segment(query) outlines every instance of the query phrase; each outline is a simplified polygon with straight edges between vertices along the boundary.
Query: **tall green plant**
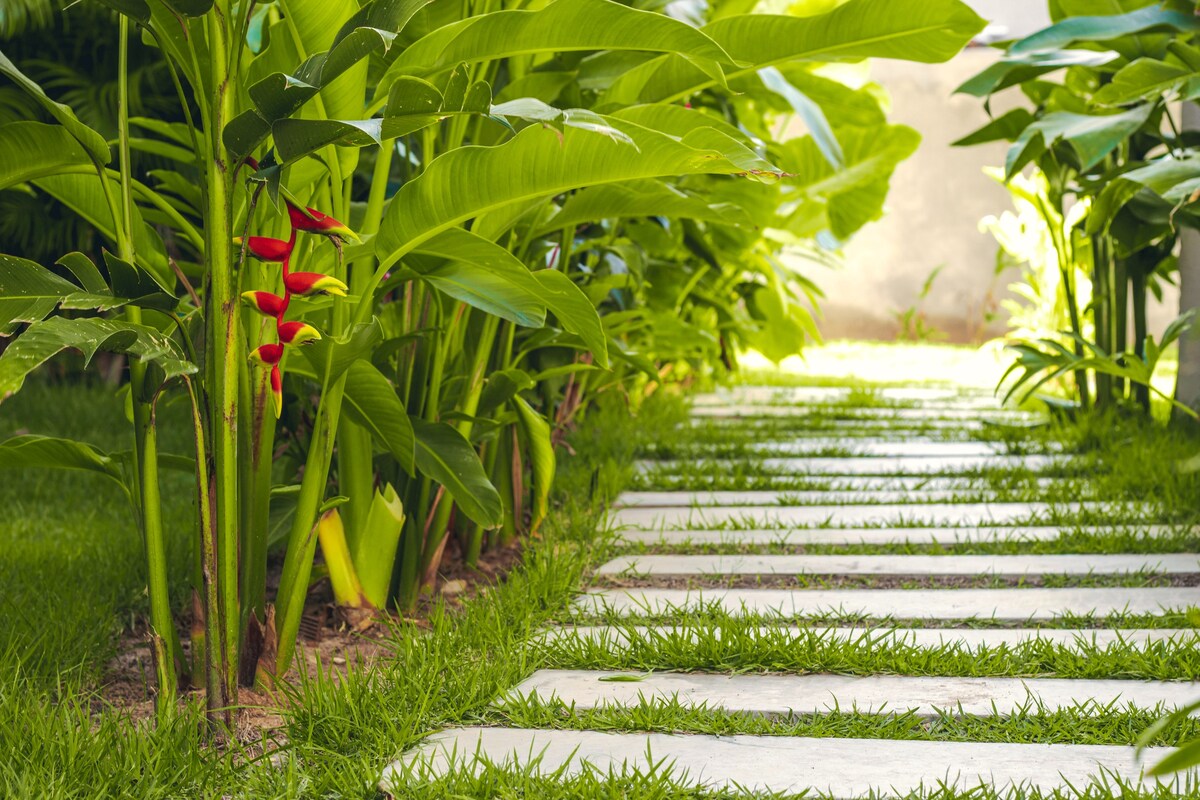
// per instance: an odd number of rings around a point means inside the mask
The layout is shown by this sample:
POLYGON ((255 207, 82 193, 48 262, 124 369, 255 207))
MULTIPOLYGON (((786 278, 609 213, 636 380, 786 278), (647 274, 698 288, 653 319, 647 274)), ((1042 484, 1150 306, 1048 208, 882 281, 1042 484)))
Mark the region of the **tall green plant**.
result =
MULTIPOLYGON (((492 3, 373 0, 362 5, 284 0, 263 7, 226 0, 102 0, 157 46, 176 86, 187 125, 141 123, 175 167, 136 175, 126 146, 113 158, 107 142, 0 57, 0 67, 56 120, 0 126, 0 142, 20 155, 0 169, 0 186, 27 184, 64 200, 117 248, 102 266, 77 253, 59 262, 74 280, 29 261, 0 257, 0 327, 14 337, 0 358, 0 397, 17 390, 30 370, 63 349, 124 352, 131 360, 138 457, 130 491, 151 544, 154 464, 187 465, 181 454, 155 454, 154 401, 180 390, 193 406, 198 522, 192 681, 206 683, 213 722, 227 723, 241 682, 279 680, 293 663, 318 540, 340 601, 360 608, 415 605, 431 586, 447 549, 458 548, 469 562, 538 528, 554 478, 554 445, 598 392, 646 386, 674 363, 710 370, 749 345, 787 356, 817 334, 805 306, 816 288, 780 258, 782 248, 817 241, 830 250, 880 214, 890 171, 917 145, 914 131, 889 124, 875 94, 821 76, 821 62, 881 56, 938 62, 955 54, 983 22, 957 0, 850 0, 824 13, 788 17, 715 4, 691 22, 605 0, 557 0, 507 8, 492 3), (275 597, 266 595, 267 555, 282 546, 283 570, 275 597), (772 134, 794 116, 810 134, 785 142, 772 134), (175 231, 169 252, 157 231, 175 231)), ((125 480, 110 458, 76 442, 0 444, 0 462, 94 468, 125 480)), ((163 586, 151 581, 161 709, 170 712, 175 635, 163 586)), ((163 562, 159 547, 148 546, 152 569, 163 562)))

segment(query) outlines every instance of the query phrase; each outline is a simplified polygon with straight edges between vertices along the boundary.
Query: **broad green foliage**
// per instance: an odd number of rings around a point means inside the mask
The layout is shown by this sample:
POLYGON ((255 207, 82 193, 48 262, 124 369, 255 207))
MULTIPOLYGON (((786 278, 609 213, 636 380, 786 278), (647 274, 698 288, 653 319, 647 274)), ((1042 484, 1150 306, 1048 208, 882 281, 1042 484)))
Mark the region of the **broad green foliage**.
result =
MULTIPOLYGON (((26 90, 45 117, 0 127, 0 145, 21 156, 0 168, 0 186, 19 186, 57 198, 94 227, 105 251, 70 254, 56 268, 0 258, 0 333, 16 336, 0 359, 0 386, 15 391, 33 368, 64 349, 129 355, 134 441, 130 479, 146 541, 162 712, 169 715, 178 674, 207 685, 214 720, 236 701, 237 681, 269 683, 290 667, 318 539, 342 599, 361 608, 412 607, 432 587, 450 536, 472 566, 482 550, 534 531, 547 513, 558 442, 601 391, 620 391, 635 401, 666 374, 727 370, 746 345, 783 359, 819 336, 808 307, 819 292, 781 253, 797 245, 824 259, 881 212, 893 170, 918 144, 914 130, 888 124, 876 86, 847 86, 820 73, 823 62, 885 57, 935 63, 950 58, 984 25, 960 0, 852 0, 800 15, 755 13, 754 3, 714 1, 687 17, 606 0, 540 0, 530 5, 415 0, 231 2, 227 0, 101 0, 122 16, 120 58, 138 31, 178 77, 184 124, 122 116, 114 146, 2 59, 0 71, 26 90), (196 470, 199 517, 192 664, 182 664, 165 589, 157 474, 183 463, 196 470), (191 405, 195 431, 195 461, 157 454, 154 402, 176 394, 191 405), (284 547, 283 573, 275 597, 266 595, 267 554, 284 547), (784 142, 777 135, 793 117, 809 132, 784 142)), ((18 441, 27 464, 109 469, 105 454, 58 444, 35 451, 18 441)), ((117 93, 127 101, 131 86, 123 71, 117 93)))
MULTIPOLYGON (((1200 83, 1200 18, 1191 0, 1127 0, 1109 5, 1062 0, 1051 4, 1055 24, 1011 44, 996 63, 962 85, 959 91, 981 97, 1018 87, 1032 108, 1012 110, 957 144, 967 145, 999 140, 1011 141, 1003 172, 1009 182, 1030 165, 1046 179, 1028 199, 1039 215, 1060 276, 1044 297, 1029 296, 1049 308, 1066 307, 1070 323, 1068 331, 1042 330, 1039 339, 1016 344, 1017 361, 1008 374, 1023 370, 1009 390, 1030 392, 1052 381, 1071 378, 1070 390, 1084 407, 1105 406, 1129 396, 1149 410, 1149 379, 1160 346, 1146 328, 1147 299, 1175 269, 1174 252, 1181 227, 1198 225, 1194 205, 1200 182, 1200 167, 1190 138, 1181 134, 1177 102, 1192 100, 1200 83), (1132 312, 1133 342, 1128 342, 1129 308, 1132 312), (1090 285, 1091 301, 1080 290, 1090 285)), ((1164 342, 1179 337, 1192 321, 1181 317, 1163 335, 1164 342)))

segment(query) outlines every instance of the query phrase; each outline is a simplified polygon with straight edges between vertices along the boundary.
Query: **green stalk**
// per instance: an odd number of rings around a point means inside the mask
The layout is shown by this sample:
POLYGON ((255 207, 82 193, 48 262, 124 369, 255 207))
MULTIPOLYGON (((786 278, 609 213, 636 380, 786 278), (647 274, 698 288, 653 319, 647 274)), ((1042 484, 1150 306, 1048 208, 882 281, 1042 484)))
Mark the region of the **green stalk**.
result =
POLYGON ((148 570, 148 584, 155 651, 161 656, 156 659, 158 690, 156 708, 160 721, 169 719, 174 715, 178 670, 176 640, 170 602, 165 544, 163 533, 158 465, 157 434, 152 405, 147 419, 137 414, 140 434, 141 498, 148 570))
MULTIPOLYGON (((340 510, 348 540, 352 550, 361 535, 374 497, 375 477, 373 458, 373 440, 370 430, 343 418, 338 426, 338 462, 340 491, 350 499, 340 510)), ((380 148, 377 156, 365 216, 359 232, 364 236, 375 235, 381 224, 388 180, 394 148, 389 144, 380 148)), ((367 292, 374 266, 374 256, 367 255, 350 263, 348 282, 352 294, 367 292)))
MULTIPOLYGON (((218 558, 215 528, 215 510, 212 492, 212 480, 206 446, 207 438, 201 403, 191 379, 184 377, 191 403, 197 470, 197 501, 200 543, 200 558, 203 575, 203 635, 199 642, 200 654, 193 653, 193 659, 199 656, 205 659, 203 672, 210 719, 215 722, 218 713, 223 713, 223 706, 214 706, 213 697, 222 691, 219 651, 220 635, 219 622, 215 610, 219 609, 218 587, 215 578, 218 571, 218 558)), ((197 640, 192 640, 193 651, 197 650, 197 640)))
MULTIPOLYGON (((1096 345, 1109 354, 1113 354, 1112 319, 1112 289, 1111 285, 1112 273, 1111 259, 1104 237, 1097 235, 1092 238, 1093 266, 1093 311, 1096 345)), ((1113 396, 1112 376, 1099 372, 1095 376, 1096 392, 1096 408, 1105 408, 1111 403, 1113 396)))
POLYGON ((250 370, 243 364, 240 396, 243 437, 240 444, 246 456, 241 459, 243 496, 241 506, 241 581, 240 640, 245 642, 245 632, 252 614, 261 624, 266 618, 266 579, 267 553, 275 419, 270 400, 269 373, 265 370, 250 370))
POLYGON ((209 641, 210 659, 219 659, 218 682, 208 686, 208 709, 210 722, 232 724, 232 707, 237 701, 237 682, 240 639, 239 588, 239 543, 238 394, 240 355, 238 312, 232 248, 232 171, 236 165, 230 164, 220 135, 225 123, 234 116, 234 101, 228 69, 230 45, 227 28, 230 10, 229 0, 218 0, 208 18, 210 108, 205 129, 207 135, 205 241, 209 278, 207 310, 206 350, 208 360, 209 412, 213 472, 214 534, 216 541, 217 573, 208 577, 217 585, 217 607, 207 609, 220 635, 220 641, 209 641))
MULTIPOLYGON (((477 341, 468 383, 457 409, 469 418, 476 414, 489 360, 498 327, 499 318, 492 315, 484 315, 482 330, 477 341)), ((445 543, 453 503, 444 498, 437 511, 423 548, 421 563, 422 588, 432 587, 445 543)), ((456 424, 457 429, 469 441, 473 425, 470 419, 463 419, 456 424)))
MULTIPOLYGON (((1141 264, 1136 264, 1131 273, 1131 286, 1133 306, 1134 344, 1135 354, 1141 359, 1145 360, 1145 353, 1147 332, 1147 271, 1141 264)), ((1148 414, 1151 406, 1150 391, 1149 387, 1141 384, 1135 384, 1133 388, 1135 400, 1148 414)))
MULTIPOLYGON (((1112 259, 1112 287, 1113 301, 1112 305, 1113 347, 1113 354, 1125 353, 1128 348, 1128 276, 1125 260, 1115 256, 1112 259)), ((1126 391, 1126 379, 1117 375, 1114 379, 1114 390, 1118 398, 1124 398, 1126 391)))
POLYGON ((323 384, 320 403, 312 435, 293 524, 290 533, 276 602, 278 647, 275 674, 277 678, 285 674, 293 659, 305 599, 308 589, 317 540, 316 524, 319 510, 324 497, 333 450, 337 417, 344 391, 345 379, 344 373, 331 385, 323 384))
MULTIPOLYGON (((156 709, 160 721, 168 720, 175 710, 179 661, 170 602, 159 481, 156 430, 146 384, 147 365, 138 358, 130 361, 130 373, 135 436, 134 471, 136 475, 141 524, 146 555, 148 591, 151 605, 151 622, 157 682, 156 709)), ((129 144, 128 57, 129 22, 123 14, 119 20, 118 85, 119 162, 122 197, 121 214, 113 213, 119 256, 132 264, 135 256, 131 233, 133 216, 131 161, 129 144)), ((141 323, 141 309, 131 306, 125 313, 130 322, 141 323)), ((101 173, 100 181, 107 186, 107 174, 101 173)))
MULTIPOLYGON (((327 377, 323 380, 320 400, 308 453, 294 520, 290 534, 276 602, 278 645, 275 676, 283 676, 290 666, 294 653, 317 544, 317 519, 328 483, 346 379, 344 371, 330 384, 327 377)), ((333 331, 343 331, 347 329, 349 312, 344 303, 335 302, 332 309, 333 331)), ((332 368, 333 348, 327 351, 325 370, 328 377, 332 368)), ((344 276, 340 248, 335 273, 344 276)))

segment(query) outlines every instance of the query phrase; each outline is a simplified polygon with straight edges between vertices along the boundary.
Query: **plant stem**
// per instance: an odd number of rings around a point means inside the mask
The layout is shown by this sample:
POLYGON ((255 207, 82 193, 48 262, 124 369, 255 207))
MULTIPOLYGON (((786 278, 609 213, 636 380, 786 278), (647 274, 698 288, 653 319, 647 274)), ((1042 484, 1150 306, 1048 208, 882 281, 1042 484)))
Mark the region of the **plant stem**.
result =
MULTIPOLYGON (((151 611, 151 624, 157 683, 156 709, 160 722, 170 719, 175 709, 179 663, 173 617, 171 612, 159 483, 156 431, 152 406, 145 394, 152 389, 146 386, 147 365, 137 358, 130 361, 130 373, 135 440, 134 468, 138 490, 139 513, 147 563, 147 580, 151 611)), ((120 258, 132 264, 136 255, 131 234, 134 215, 129 130, 128 60, 129 20, 123 15, 119 19, 118 82, 119 173, 121 191, 120 215, 114 210, 113 220, 120 258)), ((125 313, 130 322, 141 323, 141 309, 131 306, 125 313)), ((109 178, 103 172, 99 179, 106 184, 109 178)))
POLYGON ((232 172, 221 136, 225 123, 234 116, 234 97, 230 87, 228 26, 229 0, 218 0, 208 18, 210 108, 207 123, 205 246, 209 277, 209 295, 207 299, 207 344, 210 428, 213 469, 214 534, 217 548, 217 573, 209 578, 217 583, 217 607, 206 610, 220 634, 220 642, 209 641, 209 649, 220 659, 219 682, 208 686, 209 722, 232 725, 232 707, 237 701, 238 650, 240 645, 239 610, 238 396, 240 344, 238 337, 238 313, 232 249, 232 172))

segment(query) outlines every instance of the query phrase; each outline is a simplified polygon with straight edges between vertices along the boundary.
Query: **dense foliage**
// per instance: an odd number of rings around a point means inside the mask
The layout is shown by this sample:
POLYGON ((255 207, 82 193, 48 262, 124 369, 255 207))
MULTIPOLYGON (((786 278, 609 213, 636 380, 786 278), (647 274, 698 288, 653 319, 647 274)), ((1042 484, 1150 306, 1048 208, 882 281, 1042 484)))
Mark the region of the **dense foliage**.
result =
POLYGON ((1010 395, 1024 388, 1029 393, 1051 380, 1070 377, 1073 394, 1083 408, 1110 406, 1127 398, 1149 410, 1152 374, 1163 349, 1190 326, 1189 316, 1179 318, 1156 338, 1147 328, 1147 302, 1176 271, 1180 229, 1200 225, 1194 205, 1200 172, 1196 134, 1181 129, 1178 102, 1195 100, 1200 67, 1200 20, 1194 0, 1122 0, 1107 5, 1078 0, 1050 0, 1052 26, 1004 46, 1004 56, 958 89, 989 102, 994 94, 1016 87, 1028 103, 995 118, 987 126, 958 142, 961 146, 1003 140, 1011 142, 1004 167, 1005 181, 1022 183, 1013 192, 1041 220, 1058 273, 1057 280, 1034 264, 1050 321, 1059 316, 1052 309, 1061 308, 1069 324, 1060 336, 1017 342, 1010 395), (1032 164, 1033 181, 1019 181, 1019 174, 1032 164))
POLYGON ((804 304, 812 286, 778 257, 786 245, 831 249, 880 214, 893 168, 918 144, 914 130, 888 123, 876 87, 839 82, 825 64, 881 56, 931 62, 951 58, 983 25, 959 0, 799 1, 784 13, 761 13, 743 0, 624 5, 608 0, 560 0, 514 5, 436 0, 373 0, 362 5, 295 0, 264 3, 203 0, 94 0, 117 13, 117 130, 112 142, 0 54, 0 72, 33 102, 37 116, 0 125, 0 187, 52 198, 77 214, 104 240, 99 253, 69 252, 53 265, 0 255, 0 333, 10 337, 0 360, 0 398, 19 391, 29 373, 63 351, 122 353, 129 358, 128 404, 135 448, 115 454, 75 441, 21 435, 0 445, 0 466, 83 468, 124 486, 145 537, 161 712, 169 714, 179 677, 206 685, 213 719, 227 716, 240 683, 269 682, 289 670, 319 542, 339 602, 368 613, 387 604, 409 609, 432 581, 452 535, 468 558, 537 530, 546 510, 561 435, 600 392, 639 393, 663 377, 719 369, 747 345, 782 358, 817 334, 804 304), (164 469, 194 472, 199 503, 190 663, 184 665, 166 583, 159 472, 164 469), (130 56, 139 36, 171 78, 180 121, 133 114, 130 56), (191 406, 195 453, 159 453, 155 409, 177 397, 191 406), (284 552, 278 591, 267 597, 267 553, 284 552), (808 133, 787 136, 792 119, 808 133))

